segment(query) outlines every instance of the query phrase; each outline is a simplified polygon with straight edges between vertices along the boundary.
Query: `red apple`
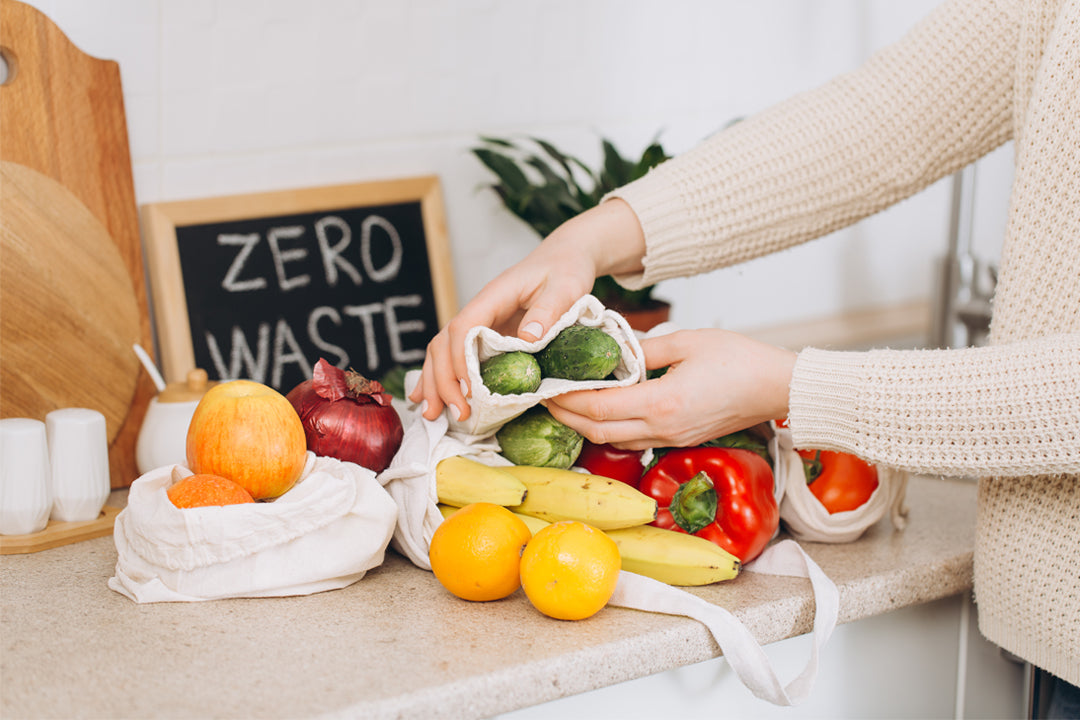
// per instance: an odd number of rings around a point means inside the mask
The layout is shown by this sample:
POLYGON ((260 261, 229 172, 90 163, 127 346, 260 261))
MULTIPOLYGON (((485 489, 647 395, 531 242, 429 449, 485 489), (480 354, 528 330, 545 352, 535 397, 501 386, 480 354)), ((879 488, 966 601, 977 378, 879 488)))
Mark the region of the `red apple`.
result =
POLYGON ((306 462, 306 437, 300 418, 290 402, 281 394, 266 385, 248 380, 236 380, 215 385, 203 396, 196 408, 189 426, 186 441, 186 451, 189 468, 196 474, 210 474, 224 477, 241 485, 257 500, 276 497, 288 491, 300 477, 306 462))

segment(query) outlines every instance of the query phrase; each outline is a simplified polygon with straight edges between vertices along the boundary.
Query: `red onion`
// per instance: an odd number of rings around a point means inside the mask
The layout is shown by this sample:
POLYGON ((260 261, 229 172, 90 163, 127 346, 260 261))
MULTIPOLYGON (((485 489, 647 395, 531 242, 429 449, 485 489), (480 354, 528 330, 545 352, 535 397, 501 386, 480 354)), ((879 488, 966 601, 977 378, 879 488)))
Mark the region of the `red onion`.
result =
POLYGON ((391 397, 377 381, 369 380, 352 370, 344 371, 320 358, 314 369, 313 378, 301 383, 288 393, 287 397, 299 415, 304 427, 308 449, 318 455, 355 463, 378 473, 385 469, 401 445, 403 434, 403 427, 397 412, 391 405, 391 397))

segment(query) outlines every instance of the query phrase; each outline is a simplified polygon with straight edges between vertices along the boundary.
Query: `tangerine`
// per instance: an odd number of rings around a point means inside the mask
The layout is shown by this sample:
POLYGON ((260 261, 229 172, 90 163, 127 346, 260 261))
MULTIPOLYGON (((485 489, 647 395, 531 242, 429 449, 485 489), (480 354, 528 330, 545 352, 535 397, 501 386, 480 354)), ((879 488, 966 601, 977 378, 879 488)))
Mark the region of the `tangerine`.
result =
POLYGON ((220 506, 255 502, 252 496, 242 485, 223 477, 210 474, 194 474, 176 482, 167 491, 168 498, 177 508, 189 508, 211 506, 220 506))
POLYGON ((429 549, 429 558, 432 570, 438 580, 449 592, 462 599, 473 601, 491 601, 509 596, 520 587, 520 565, 521 553, 532 536, 528 526, 512 512, 503 506, 482 502, 468 505, 455 512, 441 523, 433 535, 429 549))
POLYGON ((616 543, 605 533, 583 522, 564 520, 552 524, 538 531, 526 547, 521 559, 521 584, 530 602, 542 613, 556 619, 577 620, 588 618, 603 608, 614 593, 621 567, 621 557, 616 543))

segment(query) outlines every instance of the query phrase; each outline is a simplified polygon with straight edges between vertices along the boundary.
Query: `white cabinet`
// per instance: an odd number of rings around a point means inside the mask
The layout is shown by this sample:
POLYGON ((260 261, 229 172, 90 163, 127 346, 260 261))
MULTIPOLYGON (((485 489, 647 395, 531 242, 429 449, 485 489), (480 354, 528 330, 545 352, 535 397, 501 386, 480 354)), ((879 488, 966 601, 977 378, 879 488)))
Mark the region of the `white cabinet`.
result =
MULTIPOLYGON (((1008 660, 978 633, 973 606, 968 598, 956 596, 838 626, 822 654, 817 680, 810 699, 795 708, 778 707, 758 699, 743 687, 722 657, 498 716, 501 720, 578 719, 658 720, 666 718, 951 718, 1015 718, 1024 716, 1024 667, 1008 660)), ((768 645, 765 649, 781 678, 787 681, 801 670, 809 654, 810 636, 804 635, 768 645)))

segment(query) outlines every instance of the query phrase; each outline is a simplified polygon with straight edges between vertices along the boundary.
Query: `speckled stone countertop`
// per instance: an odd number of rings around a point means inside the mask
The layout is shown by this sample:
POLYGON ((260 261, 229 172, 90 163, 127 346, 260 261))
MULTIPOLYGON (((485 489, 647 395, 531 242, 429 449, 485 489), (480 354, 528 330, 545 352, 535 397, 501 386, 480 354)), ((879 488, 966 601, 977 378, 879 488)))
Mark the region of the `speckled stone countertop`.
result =
MULTIPOLYGON (((720 651, 706 628, 693 619, 609 607, 582 623, 550 620, 534 610, 521 592, 497 603, 468 603, 448 595, 431 575, 390 551, 384 564, 350 587, 305 597, 139 605, 106 587, 117 557, 111 536, 35 553, 0 557, 0 718, 282 717, 461 718, 485 717, 712 658, 720 651)), ((960 593, 971 588, 976 486, 968 482, 913 477, 908 489, 909 525, 900 533, 883 519, 856 542, 845 545, 803 544, 839 587, 842 623, 960 593)), ((762 644, 809 632, 814 609, 807 580, 745 573, 733 581, 690 590, 734 612, 762 644)))

